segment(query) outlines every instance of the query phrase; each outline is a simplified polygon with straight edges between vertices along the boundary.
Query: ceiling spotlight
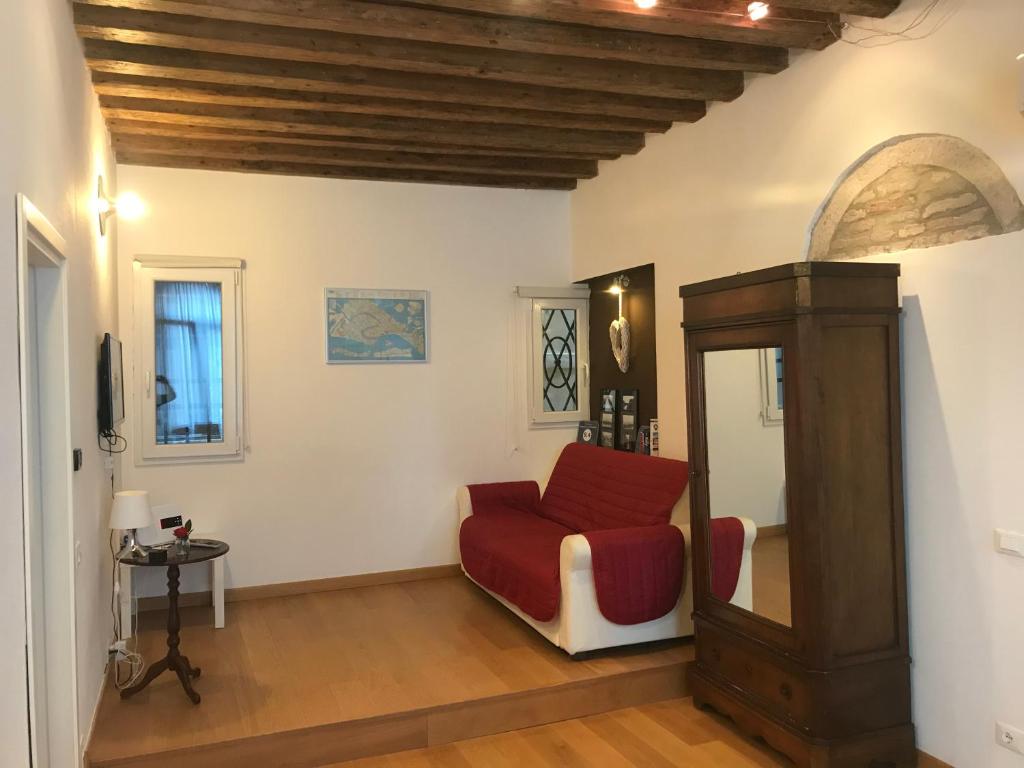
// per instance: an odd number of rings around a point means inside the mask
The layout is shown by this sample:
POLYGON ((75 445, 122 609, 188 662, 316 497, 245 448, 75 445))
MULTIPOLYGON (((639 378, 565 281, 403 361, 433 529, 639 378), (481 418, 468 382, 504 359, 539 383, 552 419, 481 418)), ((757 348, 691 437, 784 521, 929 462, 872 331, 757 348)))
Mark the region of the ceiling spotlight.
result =
POLYGON ((757 0, 748 4, 748 12, 749 18, 753 21, 758 21, 764 18, 768 15, 770 8, 769 3, 757 0))
POLYGON ((648 9, 652 8, 657 4, 657 0, 634 0, 636 6, 642 9, 648 9))

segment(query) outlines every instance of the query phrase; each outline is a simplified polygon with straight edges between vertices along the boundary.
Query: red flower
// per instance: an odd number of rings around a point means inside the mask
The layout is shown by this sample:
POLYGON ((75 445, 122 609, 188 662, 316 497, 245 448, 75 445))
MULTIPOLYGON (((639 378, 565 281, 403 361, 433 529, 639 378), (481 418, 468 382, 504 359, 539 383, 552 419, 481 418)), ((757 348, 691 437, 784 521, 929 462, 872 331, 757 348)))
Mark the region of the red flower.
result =
POLYGON ((176 538, 188 538, 189 532, 185 526, 174 529, 173 533, 176 538))

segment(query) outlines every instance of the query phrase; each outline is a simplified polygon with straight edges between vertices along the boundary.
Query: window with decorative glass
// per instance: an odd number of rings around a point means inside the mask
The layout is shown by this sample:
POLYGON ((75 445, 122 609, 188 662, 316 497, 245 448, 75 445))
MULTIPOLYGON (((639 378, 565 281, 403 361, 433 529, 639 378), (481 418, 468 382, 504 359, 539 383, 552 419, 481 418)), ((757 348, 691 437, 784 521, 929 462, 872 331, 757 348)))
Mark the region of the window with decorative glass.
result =
POLYGON ((161 259, 154 263, 136 262, 135 283, 136 375, 137 456, 141 461, 216 460, 242 458, 241 268, 228 262, 211 261, 211 266, 196 266, 200 261, 189 258, 176 267, 174 259, 161 259))
POLYGON ((536 426, 568 425, 589 418, 589 323, 587 298, 534 298, 531 320, 532 328, 530 394, 531 423, 536 426))

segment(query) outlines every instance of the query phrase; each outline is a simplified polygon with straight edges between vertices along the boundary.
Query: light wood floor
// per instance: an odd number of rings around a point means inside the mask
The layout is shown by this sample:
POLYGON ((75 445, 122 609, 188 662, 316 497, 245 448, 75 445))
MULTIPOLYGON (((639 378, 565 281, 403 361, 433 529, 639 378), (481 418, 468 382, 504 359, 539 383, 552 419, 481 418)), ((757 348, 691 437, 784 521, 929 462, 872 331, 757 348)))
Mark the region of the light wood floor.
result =
MULTIPOLYGON (((133 699, 121 701, 111 685, 104 692, 88 754, 91 765, 291 731, 572 683, 603 680, 627 673, 645 676, 638 684, 662 691, 661 697, 685 695, 683 690, 665 695, 664 677, 683 678, 682 665, 694 658, 692 644, 684 641, 606 652, 584 661, 573 661, 461 576, 450 578, 228 604, 226 628, 214 631, 208 608, 183 609, 182 651, 203 674, 195 683, 203 704, 194 707, 185 697, 175 677, 166 673, 133 699)), ((151 613, 138 636, 138 647, 148 661, 160 658, 165 651, 164 615, 151 613)), ((623 700, 622 691, 604 691, 605 698, 621 707, 644 699, 623 700)), ((577 714, 608 710, 614 707, 578 709, 577 714)), ((580 690, 574 694, 576 701, 595 694, 580 690)), ((427 744, 443 743, 432 732, 427 744)), ((499 731, 480 728, 473 735, 499 731)))
POLYGON ((630 766, 659 768, 792 768, 792 763, 779 754, 738 734, 728 722, 713 713, 695 710, 690 699, 677 699, 559 723, 419 750, 325 766, 331 768, 518 768, 525 766, 560 768, 626 768, 630 766))
POLYGON ((753 608, 755 613, 787 626, 792 626, 788 535, 778 535, 757 538, 752 549, 753 597, 753 608))

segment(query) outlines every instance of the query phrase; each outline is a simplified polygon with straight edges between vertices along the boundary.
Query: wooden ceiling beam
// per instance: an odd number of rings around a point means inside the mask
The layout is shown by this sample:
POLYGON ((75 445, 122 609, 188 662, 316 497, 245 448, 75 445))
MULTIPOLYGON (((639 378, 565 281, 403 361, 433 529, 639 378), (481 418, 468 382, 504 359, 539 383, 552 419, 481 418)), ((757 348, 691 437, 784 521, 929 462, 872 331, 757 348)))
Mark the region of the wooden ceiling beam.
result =
POLYGON ((356 0, 339 3, 334 0, 259 0, 80 0, 82 4, 99 5, 293 28, 336 31, 340 33, 526 53, 623 61, 636 63, 768 73, 778 73, 788 65, 788 52, 786 48, 661 35, 617 29, 606 29, 526 19, 500 18, 356 0))
POLYGON ((281 61, 85 39, 84 46, 87 63, 96 71, 224 84, 373 97, 409 99, 447 104, 461 104, 591 115, 597 114, 657 121, 694 121, 703 116, 706 108, 702 101, 604 93, 579 89, 565 89, 496 82, 482 82, 473 78, 399 73, 379 69, 281 61))
POLYGON ((302 110, 268 109, 106 96, 100 98, 101 109, 108 118, 141 119, 153 122, 184 123, 232 128, 367 137, 510 149, 538 147, 551 151, 593 151, 629 154, 638 152, 644 145, 644 134, 597 131, 570 131, 522 126, 482 125, 444 121, 314 112, 302 110))
POLYGON ((129 135, 114 135, 113 144, 116 153, 164 154, 179 157, 198 157, 209 159, 249 160, 364 167, 373 167, 443 171, 537 177, 572 178, 591 178, 597 175, 597 162, 592 160, 541 158, 514 156, 492 156, 424 153, 327 147, 315 147, 273 142, 217 141, 129 135))
POLYGON ((410 0, 409 4, 425 8, 473 13, 508 18, 520 18, 711 40, 765 45, 786 48, 823 49, 837 40, 829 30, 829 25, 838 30, 838 15, 832 12, 777 6, 773 2, 769 17, 753 22, 746 11, 750 0, 661 0, 651 9, 641 9, 631 0, 471 0, 410 0))
POLYGON ((603 160, 616 159, 620 155, 609 152, 576 152, 544 150, 535 147, 511 150, 496 148, 447 144, 443 145, 431 144, 423 140, 397 140, 358 136, 342 136, 325 134, 233 128, 177 122, 171 123, 111 117, 107 119, 108 128, 115 136, 148 136, 175 139, 192 139, 210 141, 232 141, 265 142, 302 146, 415 152, 422 154, 456 154, 493 157, 506 156, 564 159, 603 160))
POLYGON ((572 190, 578 185, 575 179, 550 178, 419 170, 392 168, 327 166, 318 164, 192 157, 179 157, 163 154, 124 151, 117 156, 120 164, 280 175, 365 180, 529 189, 572 190))
POLYGON ((338 94, 207 83, 183 80, 134 76, 96 71, 93 75, 94 89, 99 95, 182 101, 197 103, 312 110, 387 116, 465 121, 473 123, 541 126, 554 128, 652 133, 663 133, 671 127, 672 122, 599 115, 586 115, 458 104, 440 104, 424 101, 343 95, 338 94))
POLYGON ((418 74, 447 75, 559 88, 572 88, 682 99, 731 101, 743 92, 743 72, 660 66, 481 49, 339 34, 307 29, 297 29, 216 20, 77 3, 74 7, 76 28, 83 38, 300 62, 371 67, 418 74))
POLYGON ((900 4, 901 0, 785 0, 785 4, 788 8, 838 14, 858 15, 876 18, 883 18, 891 14, 900 4))

